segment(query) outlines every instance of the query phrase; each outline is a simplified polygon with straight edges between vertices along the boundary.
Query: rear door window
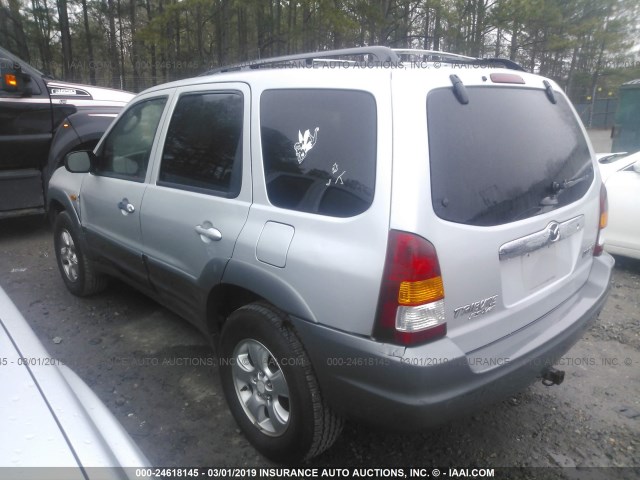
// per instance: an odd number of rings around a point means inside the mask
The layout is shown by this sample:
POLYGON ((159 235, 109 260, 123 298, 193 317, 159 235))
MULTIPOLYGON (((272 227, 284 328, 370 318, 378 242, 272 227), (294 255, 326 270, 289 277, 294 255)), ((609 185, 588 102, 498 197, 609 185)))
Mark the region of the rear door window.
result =
POLYGON ((228 197, 236 197, 240 190, 242 171, 242 151, 241 147, 243 115, 243 96, 238 92, 200 92, 182 95, 175 108, 168 131, 162 158, 158 182, 159 185, 228 197))
POLYGON ((345 217, 357 215, 368 209, 372 202, 374 193, 376 164, 376 106, 374 98, 368 93, 359 91, 311 89, 267 90, 261 95, 261 126, 262 150, 269 202, 278 207, 330 216, 345 217))
POLYGON ((434 90, 428 94, 427 103, 432 200, 434 211, 439 217, 453 222, 481 226, 500 225, 545 213, 569 204, 585 195, 593 180, 594 174, 588 147, 581 129, 569 105, 563 96, 556 94, 557 104, 550 103, 543 90, 517 88, 467 87, 469 103, 464 105, 457 100, 450 88, 434 90))

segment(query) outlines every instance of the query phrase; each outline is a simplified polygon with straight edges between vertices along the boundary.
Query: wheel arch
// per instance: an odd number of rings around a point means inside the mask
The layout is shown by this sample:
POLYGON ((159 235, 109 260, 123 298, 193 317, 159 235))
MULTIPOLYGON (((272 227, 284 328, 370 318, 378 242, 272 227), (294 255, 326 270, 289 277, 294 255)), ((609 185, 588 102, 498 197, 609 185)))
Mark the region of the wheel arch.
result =
POLYGON ((54 226, 56 218, 60 213, 65 212, 69 215, 74 228, 76 231, 81 248, 83 248, 85 252, 89 252, 87 243, 81 226, 81 222, 76 207, 73 203, 68 194, 63 189, 54 188, 47 196, 46 213, 51 226, 54 226))
POLYGON ((57 215, 65 210, 68 213, 76 228, 80 231, 80 220, 77 211, 70 198, 63 192, 54 188, 51 192, 48 192, 46 209, 48 218, 52 225, 57 215))
POLYGON ((209 293, 206 306, 206 317, 208 331, 215 337, 219 334, 226 319, 232 312, 245 305, 256 302, 262 301, 272 305, 286 314, 290 314, 309 321, 316 322, 315 316, 300 294, 289 284, 272 272, 254 265, 232 259, 228 264, 223 275, 222 282, 216 285, 209 293))
POLYGON ((113 121, 119 109, 107 112, 87 111, 79 111, 65 118, 56 131, 52 140, 46 165, 44 179, 46 185, 55 170, 61 166, 65 155, 72 151, 81 150, 92 150, 113 121))

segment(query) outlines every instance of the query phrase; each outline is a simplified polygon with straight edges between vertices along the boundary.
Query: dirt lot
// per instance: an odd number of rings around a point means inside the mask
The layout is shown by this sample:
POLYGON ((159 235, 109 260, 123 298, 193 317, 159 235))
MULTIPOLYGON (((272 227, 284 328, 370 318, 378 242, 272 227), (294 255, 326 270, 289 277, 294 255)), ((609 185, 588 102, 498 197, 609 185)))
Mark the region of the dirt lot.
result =
MULTIPOLYGON (((56 269, 50 230, 41 217, 0 221, 0 285, 7 291, 52 355, 70 365, 96 392, 111 409, 154 464, 166 466, 244 466, 263 467, 269 465, 243 438, 227 409, 221 390, 214 355, 204 338, 181 319, 121 283, 113 282, 108 291, 90 299, 78 299, 67 292, 56 269)), ((439 466, 492 468, 497 467, 579 467, 570 468, 507 470, 508 478, 640 478, 640 262, 617 258, 610 298, 599 320, 586 335, 560 362, 567 376, 562 386, 545 387, 539 383, 487 410, 476 412, 451 424, 419 434, 409 435, 391 434, 348 423, 343 434, 331 450, 308 464, 313 467, 340 467, 439 466)))

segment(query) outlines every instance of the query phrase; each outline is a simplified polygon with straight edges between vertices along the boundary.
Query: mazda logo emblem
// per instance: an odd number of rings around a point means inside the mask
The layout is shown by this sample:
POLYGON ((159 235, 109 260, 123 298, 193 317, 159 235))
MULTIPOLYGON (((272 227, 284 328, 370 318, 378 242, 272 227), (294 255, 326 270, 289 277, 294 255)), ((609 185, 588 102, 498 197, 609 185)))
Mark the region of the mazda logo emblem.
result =
POLYGON ((560 239, 560 225, 556 222, 551 222, 548 227, 549 235, 549 239, 552 243, 560 239))

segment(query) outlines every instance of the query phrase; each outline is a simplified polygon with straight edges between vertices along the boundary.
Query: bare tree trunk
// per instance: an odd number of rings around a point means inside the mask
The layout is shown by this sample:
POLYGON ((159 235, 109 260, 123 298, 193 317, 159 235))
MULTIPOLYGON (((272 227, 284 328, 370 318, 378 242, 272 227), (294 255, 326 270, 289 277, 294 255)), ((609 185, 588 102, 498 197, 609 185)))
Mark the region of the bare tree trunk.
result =
POLYGON ((530 65, 529 70, 532 72, 536 71, 535 70, 535 65, 537 54, 537 49, 538 43, 539 33, 540 32, 536 31, 535 35, 534 35, 530 54, 531 56, 530 61, 530 65))
POLYGON ((43 67, 46 73, 56 74, 52 70, 51 60, 52 58, 50 44, 51 23, 48 12, 48 6, 45 0, 43 5, 41 5, 39 0, 32 0, 32 7, 34 15, 34 19, 37 27, 38 37, 38 45, 43 67))
POLYGON ((440 43, 442 32, 441 25, 442 7, 439 1, 436 6, 435 16, 435 20, 433 34, 433 49, 439 52, 440 48, 440 43))
POLYGON ((123 28, 122 19, 121 0, 117 0, 117 13, 118 19, 119 41, 119 50, 120 72, 120 88, 123 89, 127 88, 125 78, 125 66, 124 62, 125 58, 124 51, 124 47, 123 28))
POLYGON ((70 32, 67 5, 67 0, 57 0, 57 6, 62 49, 63 77, 68 80, 74 81, 75 80, 73 72, 71 71, 72 55, 71 35, 70 32))
POLYGON ((216 40, 218 56, 218 63, 221 65, 225 65, 229 63, 228 53, 229 55, 229 31, 230 15, 229 2, 223 0, 218 4, 216 16, 216 40))
POLYGON ((261 58, 265 57, 267 45, 265 27, 264 5, 265 4, 261 1, 255 3, 256 14, 255 18, 256 22, 257 41, 258 57, 261 58))
POLYGON ((309 51, 312 49, 311 46, 313 41, 311 37, 312 36, 311 27, 312 19, 311 21, 312 14, 310 5, 308 0, 303 2, 302 15, 302 24, 303 46, 303 51, 309 51))
MULTIPOLYGON (((152 40, 150 48, 151 64, 151 68, 152 84, 158 84, 157 77, 157 70, 156 63, 157 65, 156 45, 154 41, 152 40)), ((153 18, 151 9, 150 0, 146 0, 145 4, 146 8, 147 18, 147 22, 150 24, 153 18)))
POLYGON ((429 0, 426 0, 424 8, 425 10, 424 24, 423 33, 423 49, 428 50, 430 49, 430 41, 431 43, 430 34, 430 21, 431 23, 430 9, 431 9, 429 0))
POLYGON ((243 5, 238 5, 236 14, 238 21, 238 50, 239 60, 244 61, 248 59, 248 37, 247 14, 246 9, 243 5))
POLYGON ((473 28, 474 32, 472 56, 478 57, 482 56, 484 48, 484 35, 486 11, 486 5, 485 0, 477 0, 476 6, 474 27, 473 28))
POLYGON ((94 58, 93 46, 88 16, 88 12, 86 0, 82 0, 83 19, 86 39, 87 48, 89 65, 89 76, 91 85, 96 85, 95 61, 94 58))
POLYGON ((518 50, 518 45, 519 25, 515 17, 512 22, 513 26, 511 34, 510 51, 509 60, 515 61, 517 56, 518 50))
POLYGON ((282 9, 282 5, 280 0, 276 0, 275 24, 276 42, 276 52, 275 50, 276 55, 282 55, 282 30, 281 25, 282 9))
POLYGON ((140 77, 139 64, 140 60, 139 47, 139 43, 136 31, 137 27, 136 25, 137 19, 136 4, 136 0, 129 0, 129 14, 131 38, 131 50, 130 55, 133 71, 133 92, 140 92, 140 77))
POLYGON ((566 90, 568 97, 572 97, 574 93, 573 91, 574 87, 574 75, 576 67, 579 49, 579 45, 576 45, 573 50, 570 66, 567 79, 567 85, 566 90))
MULTIPOLYGON (((167 61, 170 60, 169 55, 169 46, 164 38, 160 43, 160 50, 159 57, 161 77, 163 82, 168 82, 167 71, 167 61)), ((168 39, 172 39, 171 22, 169 21, 166 28, 165 33, 165 37, 168 39)), ((158 7, 158 12, 160 17, 162 17, 164 13, 164 9, 163 0, 159 0, 158 7)))
POLYGON ((117 49, 115 17, 115 9, 113 0, 106 0, 107 9, 106 9, 109 22, 109 57, 112 75, 111 84, 112 88, 119 88, 120 82, 120 74, 119 61, 117 49))
MULTIPOLYGON (((334 25, 333 32, 333 39, 332 48, 336 49, 343 48, 344 44, 343 35, 343 30, 334 25)), ((334 0, 334 7, 336 11, 341 11, 343 7, 342 8, 341 0, 334 0)))
POLYGON ((174 60, 180 60, 181 50, 181 25, 180 12, 177 8, 174 12, 175 34, 175 53, 174 60))
POLYGON ((297 46, 297 42, 296 38, 297 34, 296 30, 297 20, 297 2, 293 0, 290 0, 288 5, 289 9, 288 16, 288 32, 287 53, 293 53, 297 46))

